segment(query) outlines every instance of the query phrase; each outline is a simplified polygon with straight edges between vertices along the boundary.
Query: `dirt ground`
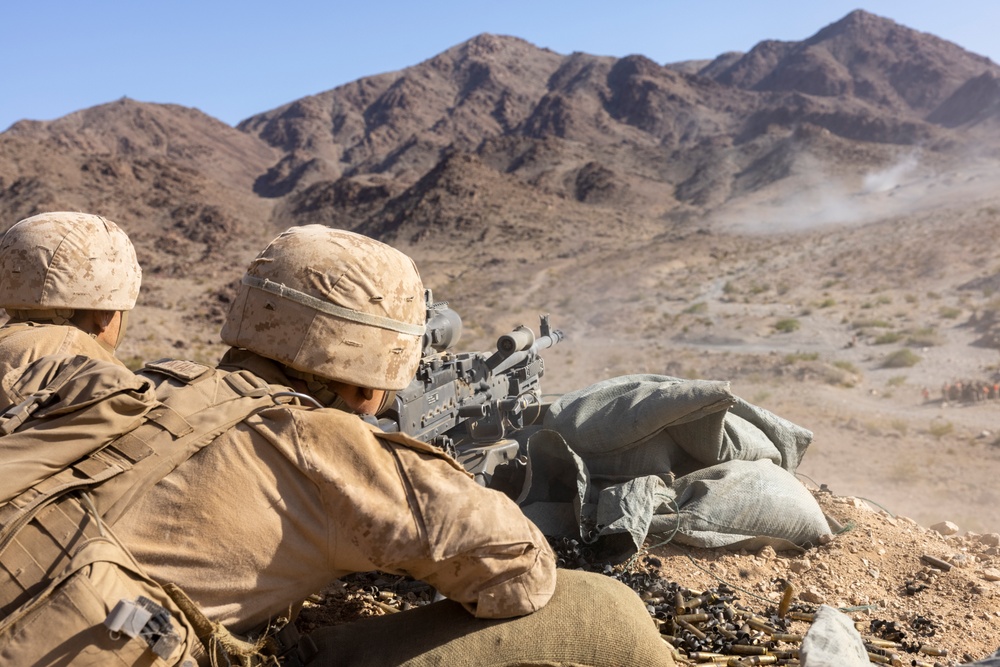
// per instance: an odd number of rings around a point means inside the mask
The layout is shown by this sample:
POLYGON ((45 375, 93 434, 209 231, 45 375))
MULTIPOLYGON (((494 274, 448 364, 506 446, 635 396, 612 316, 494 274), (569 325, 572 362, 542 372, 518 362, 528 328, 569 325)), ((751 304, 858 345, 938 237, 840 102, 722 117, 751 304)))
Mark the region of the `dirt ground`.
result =
MULTIPOLYGON (((791 582, 799 605, 825 603, 850 609, 858 623, 894 622, 909 634, 948 650, 948 655, 927 660, 953 665, 1000 649, 998 590, 1000 511, 995 481, 1000 465, 1000 400, 971 403, 941 399, 941 386, 959 380, 996 381, 1000 376, 1000 350, 989 344, 990 320, 999 310, 1000 262, 992 242, 1000 213, 997 197, 964 193, 962 202, 928 202, 927 209, 878 220, 765 233, 711 226, 668 230, 651 242, 598 249, 577 256, 551 257, 542 248, 483 267, 463 267, 440 259, 447 248, 412 249, 427 286, 461 313, 466 326, 459 350, 490 350, 498 335, 523 322, 537 331, 539 313, 548 313, 567 338, 545 354, 544 393, 561 394, 609 377, 641 372, 729 381, 735 394, 813 431, 814 437, 798 472, 805 485, 830 491, 818 495, 827 513, 849 529, 833 542, 803 555, 686 550, 664 545, 643 566, 692 591, 718 585, 720 578, 744 591, 742 601, 765 614, 791 582), (945 537, 928 529, 947 520, 955 525, 958 534, 945 537), (920 560, 926 555, 954 565, 945 573, 920 560)), ((192 281, 179 290, 152 285, 130 326, 150 334, 128 340, 119 355, 133 364, 167 355, 212 361, 224 350, 216 335, 225 303, 192 307, 220 287, 192 281)), ((346 582, 324 596, 318 608, 344 616, 386 612, 346 582)))
MULTIPOLYGON (((805 552, 775 552, 770 546, 756 552, 696 549, 672 544, 653 546, 630 563, 613 567, 586 561, 585 550, 556 544, 563 566, 601 572, 629 584, 641 595, 664 638, 678 643, 675 657, 680 665, 701 663, 691 657, 694 636, 670 624, 676 592, 689 601, 715 592, 741 614, 762 618, 772 629, 753 636, 773 654, 799 649, 795 635, 807 634, 810 621, 793 618, 798 614, 813 614, 821 603, 848 613, 864 640, 894 641, 895 647, 869 649, 895 655, 903 665, 956 665, 986 657, 1000 647, 1000 533, 943 536, 903 517, 894 517, 865 501, 817 490, 813 492, 827 516, 842 527, 833 542, 805 552), (784 593, 790 590, 790 614, 782 616, 780 606, 784 593), (792 637, 774 640, 776 630, 792 637)), ((428 603, 433 592, 428 586, 404 578, 373 573, 353 576, 335 584, 307 604, 298 625, 305 631, 321 626, 391 613, 428 603)), ((732 650, 721 647, 725 637, 704 621, 694 621, 695 627, 719 641, 716 650, 732 656, 732 650)), ((709 610, 713 605, 706 604, 687 613, 709 610)))

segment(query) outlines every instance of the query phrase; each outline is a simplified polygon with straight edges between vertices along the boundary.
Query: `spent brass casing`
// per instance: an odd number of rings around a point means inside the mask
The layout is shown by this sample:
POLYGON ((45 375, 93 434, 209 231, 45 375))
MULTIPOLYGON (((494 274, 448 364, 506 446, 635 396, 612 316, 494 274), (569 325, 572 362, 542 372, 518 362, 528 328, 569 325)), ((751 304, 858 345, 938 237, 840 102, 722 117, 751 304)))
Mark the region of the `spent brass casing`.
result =
POLYGON ((793 659, 797 660, 800 655, 799 649, 781 650, 783 649, 775 649, 771 651, 771 654, 780 659, 793 659))
POLYGON ((777 632, 779 631, 762 618, 757 616, 751 616, 747 621, 747 623, 751 628, 770 634, 777 632))
POLYGON ((728 657, 722 654, 713 652, 696 651, 688 653, 688 658, 701 662, 709 662, 716 658, 728 657))
POLYGON ((731 653, 741 655, 765 655, 768 651, 766 646, 738 644, 732 644, 729 649, 731 653))
POLYGON ((784 589, 781 600, 778 607, 778 616, 784 618, 788 612, 793 599, 795 589, 793 585, 789 583, 784 589))
POLYGON ((707 613, 693 613, 689 614, 682 614, 674 617, 674 621, 685 621, 690 623, 703 622, 707 621, 712 617, 707 613))
POLYGON ((868 651, 867 653, 870 662, 874 663, 885 664, 890 664, 891 660, 888 656, 882 655, 868 651))
POLYGON ((727 667, 748 667, 758 665, 769 665, 777 663, 777 658, 770 655, 763 655, 759 656, 732 657, 726 662, 727 667))
POLYGON ((815 613, 809 613, 793 611, 790 611, 787 615, 789 619, 811 622, 815 621, 815 613))
POLYGON ((372 602, 379 608, 388 614, 397 613, 401 610, 378 600, 373 599, 372 602))
POLYGON ((706 634, 687 621, 679 620, 675 617, 674 621, 675 625, 680 627, 692 634, 699 639, 704 640, 708 637, 706 634))
POLYGON ((945 561, 929 555, 922 555, 920 560, 930 566, 945 572, 952 570, 953 565, 945 561))
POLYGON ((928 645, 920 645, 918 651, 924 655, 935 656, 947 656, 948 652, 947 649, 933 647, 928 645))
POLYGON ((887 640, 874 638, 865 638, 864 642, 876 647, 886 649, 897 649, 901 648, 900 643, 887 640))
POLYGON ((797 643, 803 641, 803 635, 799 634, 783 633, 778 632, 770 634, 772 640, 791 643, 797 643))

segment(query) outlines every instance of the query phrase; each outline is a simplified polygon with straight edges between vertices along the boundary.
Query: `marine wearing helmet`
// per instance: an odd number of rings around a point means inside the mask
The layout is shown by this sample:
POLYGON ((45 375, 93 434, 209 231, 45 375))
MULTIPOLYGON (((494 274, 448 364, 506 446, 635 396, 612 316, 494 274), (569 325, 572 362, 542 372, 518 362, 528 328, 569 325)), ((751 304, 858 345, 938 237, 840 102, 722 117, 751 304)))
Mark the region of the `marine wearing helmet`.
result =
POLYGON ((290 376, 306 382, 314 395, 328 405, 338 398, 357 411, 375 413, 386 404, 393 391, 405 388, 413 378, 420 358, 426 313, 422 283, 412 259, 389 246, 359 234, 315 225, 290 228, 268 245, 247 270, 221 333, 224 342, 282 363, 290 376))
MULTIPOLYGON (((673 664, 641 601, 624 585, 592 573, 556 573, 555 556, 541 532, 505 494, 480 486, 449 455, 403 434, 386 434, 354 413, 374 413, 389 392, 405 387, 417 369, 426 315, 422 282, 412 261, 401 252, 367 237, 319 226, 288 229, 250 264, 223 328, 222 338, 232 346, 216 369, 185 360, 160 360, 139 371, 165 409, 149 412, 151 421, 129 432, 129 451, 142 451, 142 445, 188 433, 196 422, 216 437, 179 446, 163 459, 148 455, 137 464, 164 476, 138 493, 116 500, 103 519, 153 581, 174 583, 192 603, 183 609, 205 632, 206 651, 229 650, 223 627, 236 634, 273 631, 301 601, 348 573, 376 570, 422 579, 450 600, 403 617, 401 625, 363 624, 379 637, 364 637, 354 628, 301 643, 297 658, 307 665, 376 664, 484 664, 495 659, 498 645, 511 665, 537 662, 592 665, 673 664), (583 611, 595 596, 615 610, 614 617, 583 611), (240 415, 229 411, 248 404, 229 394, 254 399, 240 415)), ((256 651, 273 641, 245 645, 256 651)), ((99 507, 103 486, 94 491, 99 507)))
POLYGON ((74 212, 48 212, 23 219, 9 229, 0 241, 0 307, 5 309, 10 319, 0 330, 0 376, 47 354, 78 354, 114 361, 114 352, 124 338, 128 313, 135 305, 140 290, 141 272, 133 245, 126 234, 112 221, 97 215, 74 212))

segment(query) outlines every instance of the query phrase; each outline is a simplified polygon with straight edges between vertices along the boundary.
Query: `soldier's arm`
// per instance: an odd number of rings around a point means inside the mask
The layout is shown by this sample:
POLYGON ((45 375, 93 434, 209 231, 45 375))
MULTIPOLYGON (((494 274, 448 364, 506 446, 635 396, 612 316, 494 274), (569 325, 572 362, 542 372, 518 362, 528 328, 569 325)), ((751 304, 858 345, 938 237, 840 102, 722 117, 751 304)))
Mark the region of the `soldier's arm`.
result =
POLYGON ((298 416, 301 445, 321 494, 330 525, 330 567, 332 573, 377 570, 408 575, 431 584, 443 595, 464 605, 474 615, 485 618, 506 618, 530 613, 545 605, 555 588, 555 558, 543 535, 504 494, 478 486, 454 461, 418 442, 414 447, 380 438, 357 417, 322 409, 298 416))

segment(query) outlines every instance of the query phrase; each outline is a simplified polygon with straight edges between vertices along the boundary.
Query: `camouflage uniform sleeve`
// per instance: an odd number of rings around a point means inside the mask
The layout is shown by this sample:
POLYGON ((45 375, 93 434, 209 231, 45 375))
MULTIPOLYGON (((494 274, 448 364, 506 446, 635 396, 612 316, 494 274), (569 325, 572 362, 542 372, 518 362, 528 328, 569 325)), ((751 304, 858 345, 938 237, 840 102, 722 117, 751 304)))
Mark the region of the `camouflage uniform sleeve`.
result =
POLYGON ((532 613, 547 603, 555 588, 555 558, 543 535, 504 494, 478 486, 452 459, 419 446, 381 438, 358 418, 328 409, 300 413, 298 428, 306 461, 319 487, 330 523, 331 568, 337 572, 375 570, 408 575, 431 584, 443 595, 463 605, 470 613, 482 618, 506 618, 532 613))
POLYGON ((439 457, 420 452, 395 443, 387 443, 395 458, 399 475, 408 495, 408 504, 428 546, 430 558, 409 564, 409 574, 431 584, 448 598, 461 603, 474 615, 481 618, 507 618, 532 613, 547 603, 555 588, 555 557, 542 534, 504 494, 481 487, 463 474, 455 474, 439 457))

